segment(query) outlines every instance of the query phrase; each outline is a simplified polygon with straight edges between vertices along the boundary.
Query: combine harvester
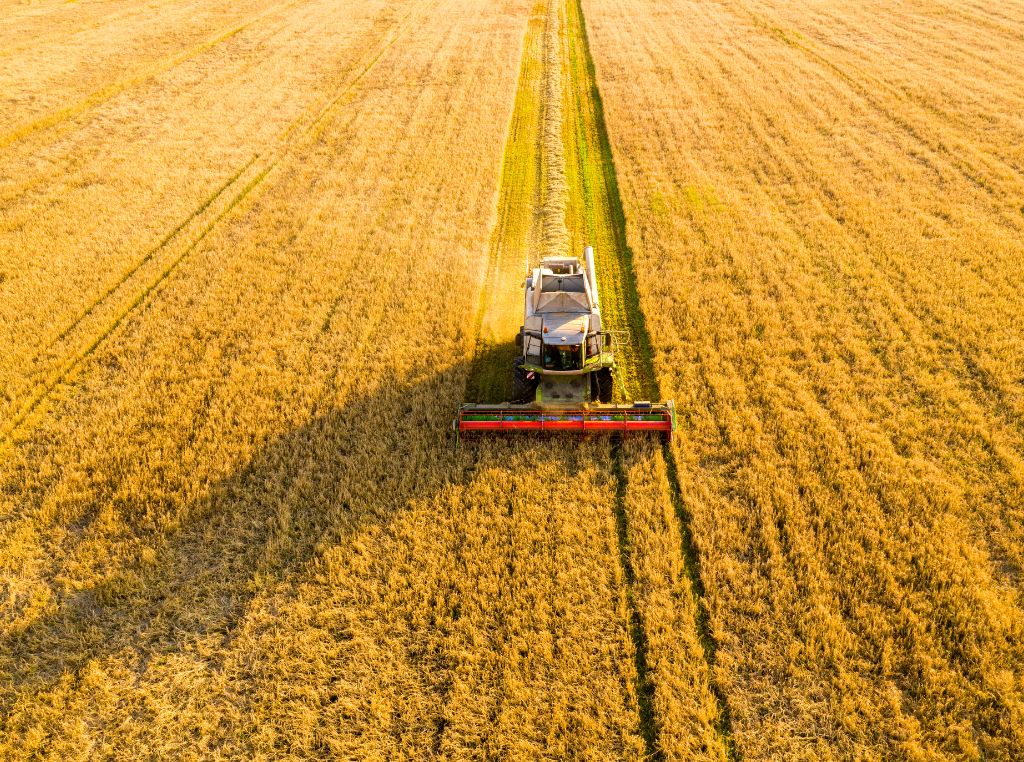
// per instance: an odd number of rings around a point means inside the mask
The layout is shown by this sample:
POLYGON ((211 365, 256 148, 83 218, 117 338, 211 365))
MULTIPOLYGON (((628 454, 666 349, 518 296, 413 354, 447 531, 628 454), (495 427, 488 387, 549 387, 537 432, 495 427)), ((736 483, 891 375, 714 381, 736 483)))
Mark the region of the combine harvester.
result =
POLYGON ((592 247, 585 247, 586 268, 576 257, 545 257, 525 280, 525 319, 515 342, 521 353, 513 363, 513 402, 496 404, 462 404, 455 422, 456 433, 539 431, 543 432, 656 433, 669 440, 676 426, 674 402, 656 403, 641 400, 628 404, 611 404, 616 367, 615 350, 629 340, 626 333, 603 331, 592 247))

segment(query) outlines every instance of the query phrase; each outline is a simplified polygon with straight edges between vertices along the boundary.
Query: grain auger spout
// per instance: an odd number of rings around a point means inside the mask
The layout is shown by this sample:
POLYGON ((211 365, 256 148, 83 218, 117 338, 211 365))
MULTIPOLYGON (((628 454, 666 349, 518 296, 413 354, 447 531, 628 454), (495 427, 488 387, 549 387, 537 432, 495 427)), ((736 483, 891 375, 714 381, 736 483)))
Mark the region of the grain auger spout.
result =
POLYGON ((612 404, 616 371, 615 349, 621 337, 602 328, 593 249, 585 247, 585 264, 575 257, 547 257, 526 277, 524 322, 515 341, 519 352, 512 366, 512 401, 498 404, 462 404, 454 425, 459 434, 486 432, 568 432, 656 433, 669 440, 676 426, 674 402, 638 401, 626 404, 612 404))

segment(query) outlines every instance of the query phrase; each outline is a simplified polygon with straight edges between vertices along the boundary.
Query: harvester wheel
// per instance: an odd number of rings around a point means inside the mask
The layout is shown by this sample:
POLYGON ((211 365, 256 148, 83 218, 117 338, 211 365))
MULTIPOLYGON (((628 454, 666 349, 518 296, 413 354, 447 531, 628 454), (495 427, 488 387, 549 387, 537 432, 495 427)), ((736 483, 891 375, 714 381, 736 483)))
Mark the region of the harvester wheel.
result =
POLYGON ((535 376, 531 379, 527 370, 523 368, 524 358, 518 356, 513 362, 512 402, 522 404, 534 402, 536 397, 536 391, 539 379, 535 376))
POLYGON ((591 374, 592 383, 591 398, 602 403, 611 403, 614 390, 614 380, 611 368, 603 368, 596 371, 591 374))

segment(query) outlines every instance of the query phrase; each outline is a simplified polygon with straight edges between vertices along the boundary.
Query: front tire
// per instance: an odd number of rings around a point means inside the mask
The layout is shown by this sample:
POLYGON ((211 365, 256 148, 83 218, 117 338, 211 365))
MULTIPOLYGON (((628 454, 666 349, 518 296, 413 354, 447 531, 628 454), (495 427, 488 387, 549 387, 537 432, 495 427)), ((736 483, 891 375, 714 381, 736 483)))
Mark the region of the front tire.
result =
POLYGON ((591 397, 592 401, 597 401, 604 404, 611 403, 614 390, 614 380, 611 368, 603 368, 596 371, 591 374, 591 397))
POLYGON ((528 377, 532 374, 523 367, 524 362, 524 358, 518 356, 513 362, 512 397, 513 402, 519 404, 525 404, 534 402, 536 398, 536 391, 539 380, 534 373, 532 378, 528 377))

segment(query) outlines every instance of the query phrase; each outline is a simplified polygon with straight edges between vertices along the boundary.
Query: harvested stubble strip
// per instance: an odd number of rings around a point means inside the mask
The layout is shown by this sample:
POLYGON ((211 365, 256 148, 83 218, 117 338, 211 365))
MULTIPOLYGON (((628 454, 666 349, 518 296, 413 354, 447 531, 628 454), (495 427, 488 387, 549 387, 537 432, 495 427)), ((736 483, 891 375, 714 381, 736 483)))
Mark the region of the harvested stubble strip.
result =
POLYGON ((465 757, 485 734, 505 754, 519 738, 524 748, 602 758, 633 757, 639 745, 629 691, 633 683, 606 502, 612 491, 599 455, 551 453, 545 444, 454 455, 445 433, 465 383, 472 340, 463 327, 482 278, 503 134, 507 124, 527 6, 451 0, 386 53, 345 108, 325 124, 318 138, 277 170, 132 317, 104 342, 0 466, 0 549, 5 597, 0 603, 0 755, 69 757, 84 749, 119 758, 183 756, 196 747, 229 757, 334 756, 345 758, 421 759, 437 751, 465 757), (455 686, 472 686, 478 662, 507 663, 507 679, 488 694, 508 710, 482 719, 455 686), (496 606, 469 568, 492 569, 502 586, 496 606), (506 628, 517 649, 505 650, 491 640, 504 615, 524 617, 506 628), (579 494, 564 502, 565 471, 579 494), (480 533, 488 525, 508 530, 505 536, 480 533))
POLYGON ((569 236, 566 226, 566 208, 569 189, 565 178, 565 153, 563 143, 563 118, 564 96, 562 49, 563 31, 562 0, 548 0, 544 36, 544 72, 542 106, 541 160, 542 174, 541 192, 542 196, 542 246, 543 256, 566 256, 569 236))
MULTIPOLYGON (((933 101, 939 70, 902 65, 950 38, 992 38, 970 17, 946 18, 870 55, 854 52, 918 20, 902 6, 859 18, 855 36, 843 31, 846 11, 832 11, 837 46, 816 45, 827 62, 803 50, 809 41, 776 24, 757 23, 746 10, 761 3, 634 2, 628 7, 590 0, 584 5, 634 252, 641 300, 649 320, 661 389, 678 400, 684 429, 674 449, 683 498, 692 516, 717 652, 716 676, 727 697, 738 750, 743 758, 1014 759, 1024 737, 1024 615, 1020 603, 1023 436, 1015 421, 1014 377, 1020 378, 1020 282, 1010 263, 1024 256, 1003 199, 983 188, 1007 182, 988 157, 1010 156, 1015 128, 998 107, 952 100, 949 114, 916 107, 893 80, 903 79, 933 101), (932 144, 936 134, 970 141, 970 107, 993 125, 984 148, 954 156, 932 144), (867 93, 864 80, 887 84, 867 93)), ((1002 77, 996 60, 975 55, 965 62, 975 78, 1002 77)), ((827 42, 830 29, 818 23, 813 34, 827 42)), ((794 23, 806 17, 790 9, 784 16, 794 23)))
POLYGON ((522 284, 524 276, 541 251, 542 229, 541 203, 543 106, 545 71, 544 46, 547 9, 543 0, 538 0, 533 6, 524 35, 516 94, 506 136, 497 206, 497 218, 491 236, 487 273, 480 297, 476 349, 466 393, 466 402, 505 402, 511 395, 511 366, 517 352, 513 339, 523 320, 522 284))

